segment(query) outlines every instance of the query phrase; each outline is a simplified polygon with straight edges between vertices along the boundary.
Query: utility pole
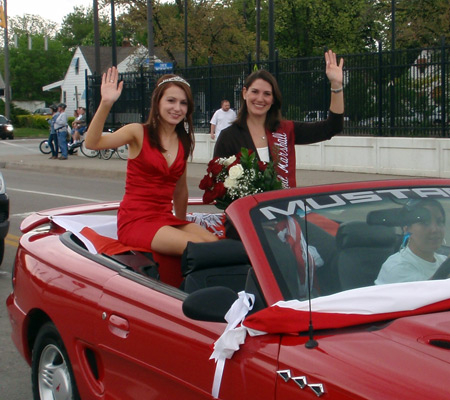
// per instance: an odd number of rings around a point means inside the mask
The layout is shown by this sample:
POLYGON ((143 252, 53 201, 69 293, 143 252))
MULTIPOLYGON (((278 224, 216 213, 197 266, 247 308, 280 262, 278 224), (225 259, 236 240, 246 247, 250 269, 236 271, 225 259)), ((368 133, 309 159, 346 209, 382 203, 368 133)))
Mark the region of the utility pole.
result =
POLYGON ((268 9, 269 18, 268 25, 268 31, 269 51, 269 61, 274 62, 275 57, 274 34, 274 0, 269 0, 268 9))
POLYGON ((115 9, 114 0, 111 0, 111 20, 112 40, 112 62, 113 66, 117 67, 117 59, 116 38, 115 17, 115 9))
POLYGON ((260 0, 256 0, 256 63, 259 69, 260 58, 261 42, 261 36, 260 19, 261 9, 260 0))
POLYGON ((147 19, 148 41, 148 46, 149 62, 149 66, 150 70, 153 70, 155 60, 154 53, 154 42, 153 21, 153 11, 152 0, 147 0, 147 19))
POLYGON ((189 67, 188 66, 188 0, 184 0, 184 27, 185 47, 185 68, 189 67))
POLYGON ((93 5, 94 27, 94 45, 95 67, 95 74, 101 74, 100 59, 100 42, 99 27, 98 4, 98 0, 93 0, 93 5))
POLYGON ((5 87, 4 91, 5 99, 5 117, 10 120, 11 116, 10 107, 11 99, 10 82, 9 59, 9 50, 8 37, 7 14, 7 0, 4 0, 3 5, 3 9, 1 15, 1 24, 0 26, 4 28, 4 42, 5 64, 5 74, 4 79, 5 87))

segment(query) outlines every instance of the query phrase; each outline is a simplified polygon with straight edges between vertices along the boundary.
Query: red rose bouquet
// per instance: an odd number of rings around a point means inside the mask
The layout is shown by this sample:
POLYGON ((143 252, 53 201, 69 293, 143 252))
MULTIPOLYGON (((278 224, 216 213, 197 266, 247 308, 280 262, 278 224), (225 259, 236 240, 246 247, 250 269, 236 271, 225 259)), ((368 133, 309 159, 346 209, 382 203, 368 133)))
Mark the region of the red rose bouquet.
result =
POLYGON ((215 158, 210 161, 208 165, 206 174, 199 184, 199 188, 205 191, 203 197, 203 201, 207 204, 214 203, 220 209, 225 209, 230 203, 239 198, 249 195, 282 188, 282 184, 277 175, 274 167, 273 162, 266 163, 257 160, 256 155, 252 150, 242 148, 240 153, 235 156, 224 158, 215 158))

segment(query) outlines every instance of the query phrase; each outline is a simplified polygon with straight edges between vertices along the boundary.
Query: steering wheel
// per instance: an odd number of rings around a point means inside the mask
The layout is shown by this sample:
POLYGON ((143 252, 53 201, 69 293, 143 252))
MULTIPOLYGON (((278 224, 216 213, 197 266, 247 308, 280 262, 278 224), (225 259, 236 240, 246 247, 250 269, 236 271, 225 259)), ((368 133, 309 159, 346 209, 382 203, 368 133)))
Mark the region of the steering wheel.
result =
POLYGON ((450 258, 447 258, 440 266, 433 276, 429 279, 433 280, 437 280, 446 279, 450 277, 450 258))

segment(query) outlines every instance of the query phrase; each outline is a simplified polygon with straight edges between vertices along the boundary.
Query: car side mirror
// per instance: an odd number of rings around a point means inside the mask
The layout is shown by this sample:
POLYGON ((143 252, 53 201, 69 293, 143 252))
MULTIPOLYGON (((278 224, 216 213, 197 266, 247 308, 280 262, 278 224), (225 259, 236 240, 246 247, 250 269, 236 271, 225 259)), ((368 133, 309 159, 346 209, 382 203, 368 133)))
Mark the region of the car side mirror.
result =
POLYGON ((184 315, 191 319, 203 321, 216 322, 226 322, 224 318, 226 314, 234 302, 238 299, 238 295, 232 290, 226 287, 216 286, 218 287, 211 287, 198 290, 188 295, 188 296, 183 303, 182 308, 184 315))

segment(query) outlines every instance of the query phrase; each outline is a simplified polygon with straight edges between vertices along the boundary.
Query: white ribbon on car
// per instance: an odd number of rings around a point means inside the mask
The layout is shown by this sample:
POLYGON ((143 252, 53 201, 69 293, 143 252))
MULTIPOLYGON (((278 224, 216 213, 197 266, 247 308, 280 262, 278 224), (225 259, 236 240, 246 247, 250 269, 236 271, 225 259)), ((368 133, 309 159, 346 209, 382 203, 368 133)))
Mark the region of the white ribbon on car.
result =
POLYGON ((246 336, 247 330, 244 326, 237 327, 244 320, 248 313, 253 307, 255 296, 242 291, 238 293, 238 298, 233 304, 225 316, 225 319, 228 323, 224 332, 214 344, 214 350, 210 358, 216 360, 216 367, 212 390, 212 395, 214 398, 218 398, 226 359, 228 359, 232 357, 235 351, 239 350, 240 345, 244 343, 246 336))

